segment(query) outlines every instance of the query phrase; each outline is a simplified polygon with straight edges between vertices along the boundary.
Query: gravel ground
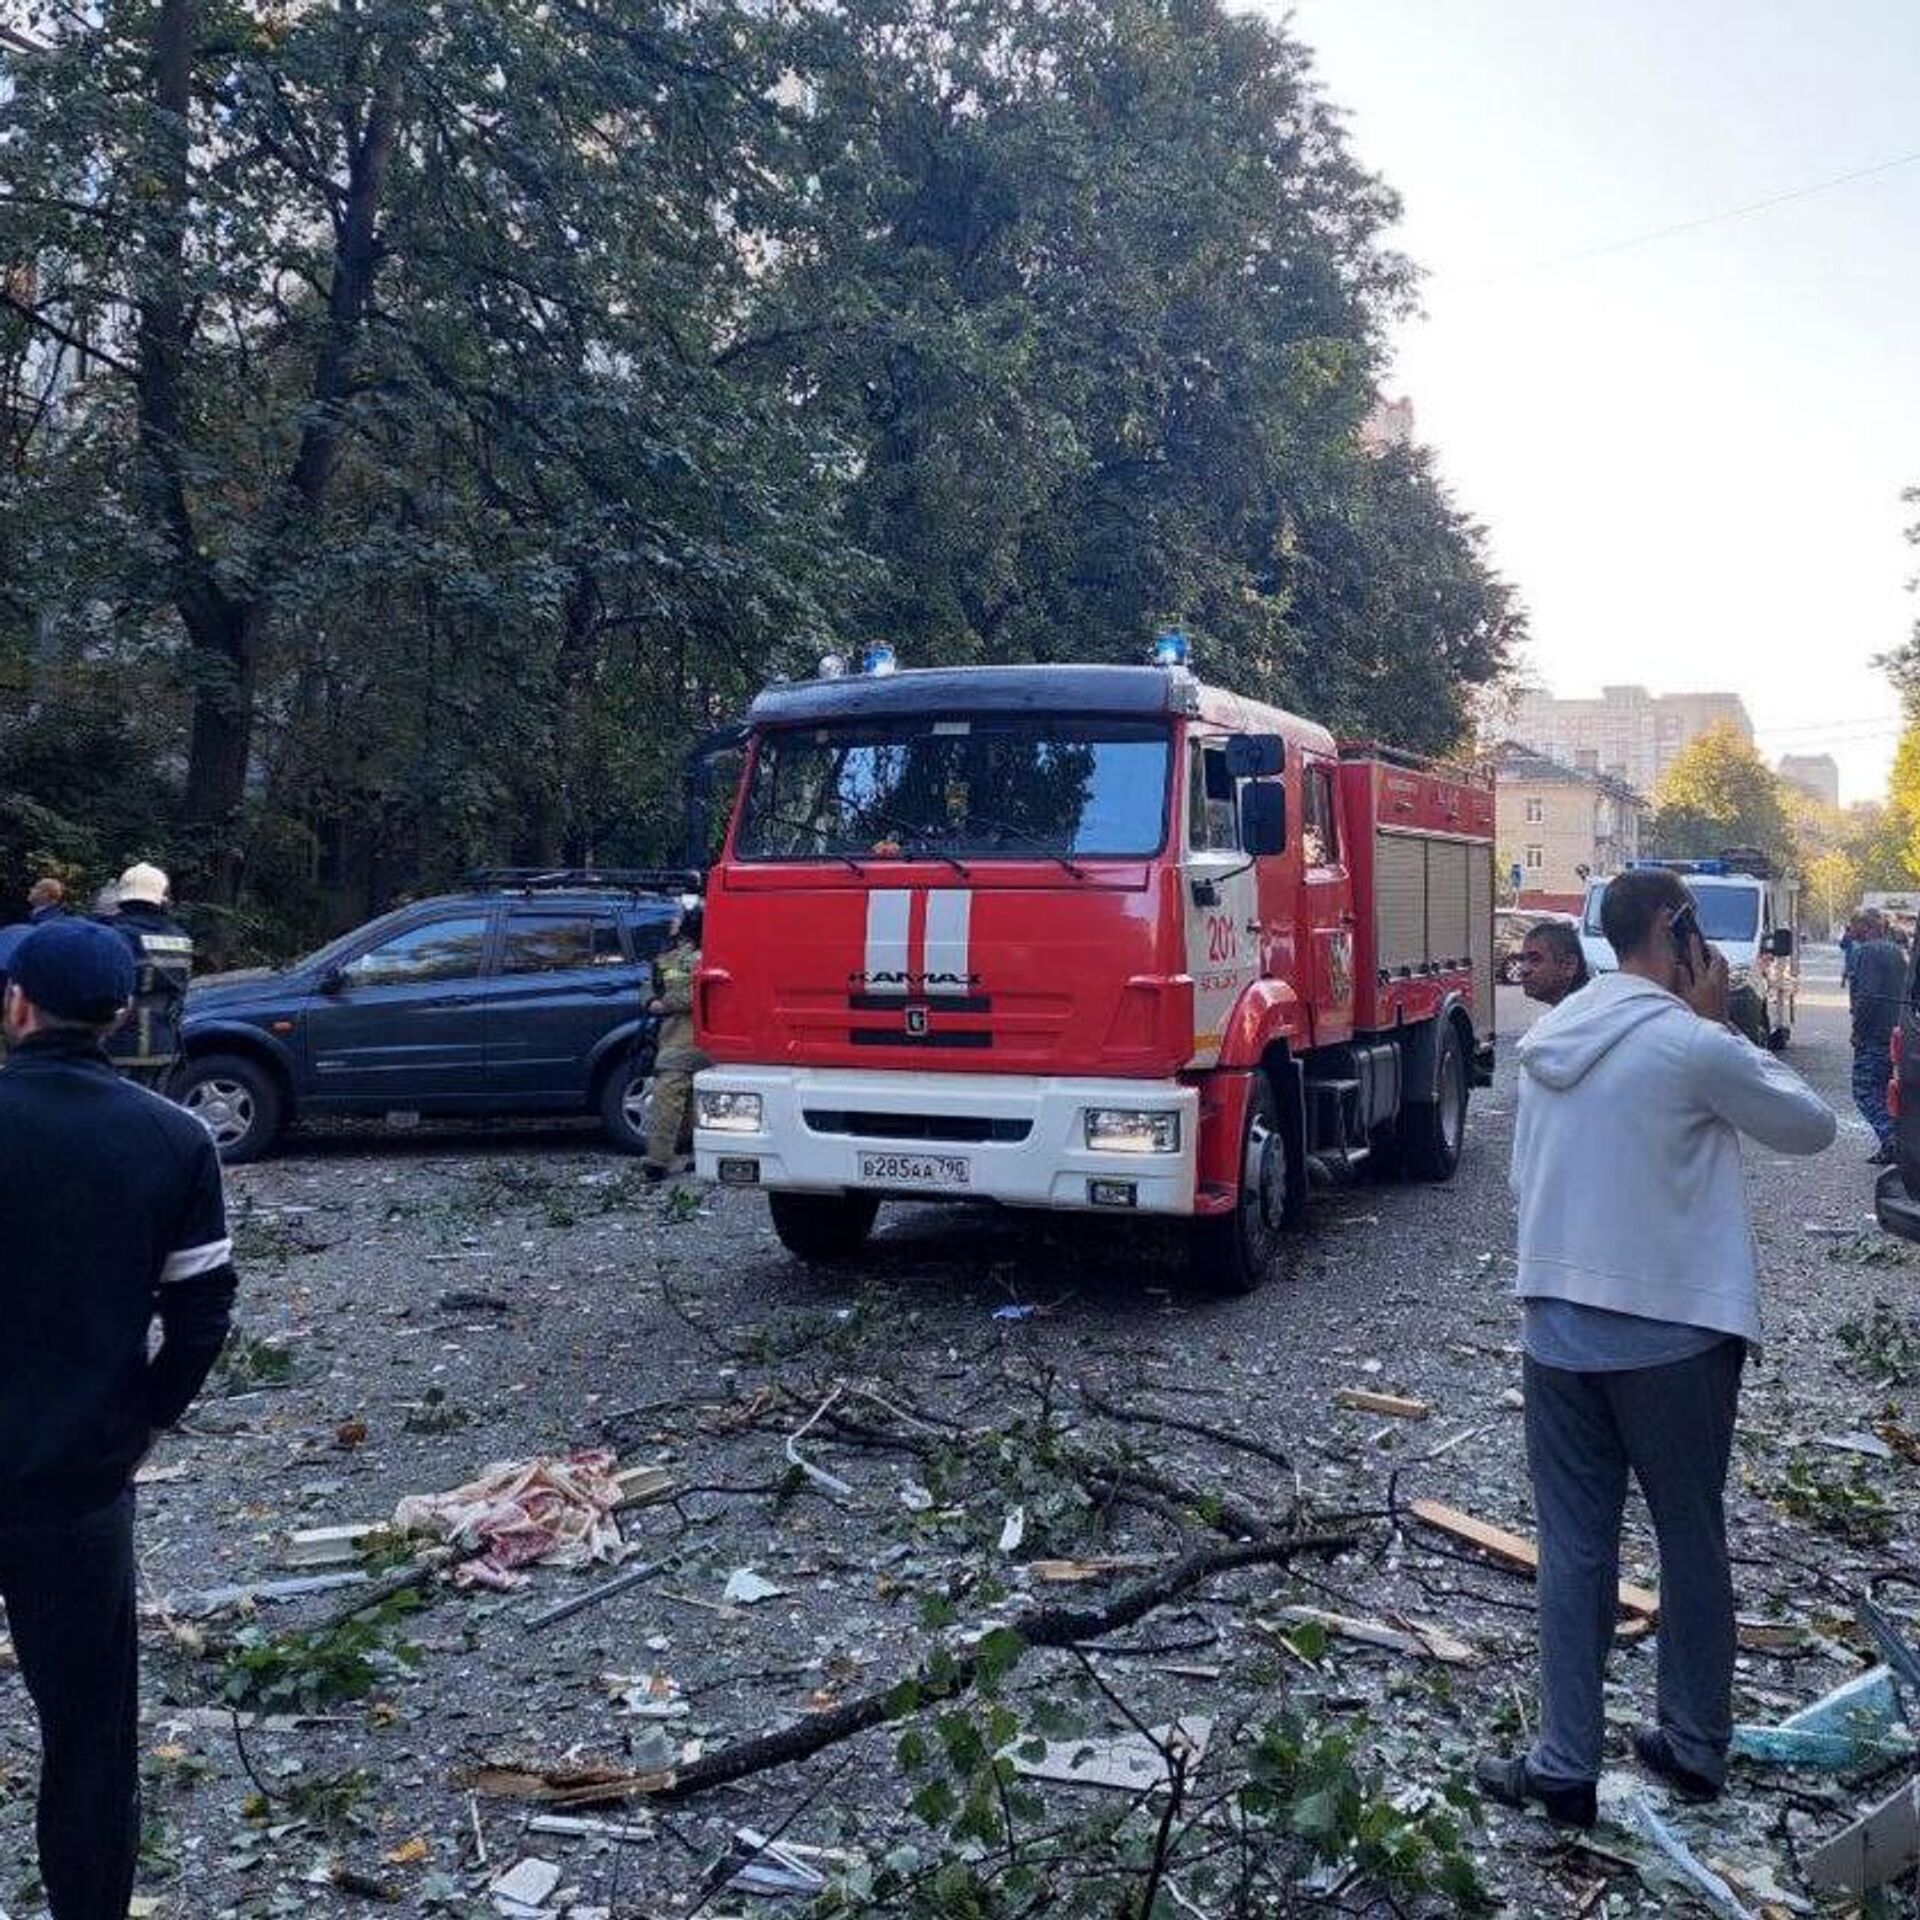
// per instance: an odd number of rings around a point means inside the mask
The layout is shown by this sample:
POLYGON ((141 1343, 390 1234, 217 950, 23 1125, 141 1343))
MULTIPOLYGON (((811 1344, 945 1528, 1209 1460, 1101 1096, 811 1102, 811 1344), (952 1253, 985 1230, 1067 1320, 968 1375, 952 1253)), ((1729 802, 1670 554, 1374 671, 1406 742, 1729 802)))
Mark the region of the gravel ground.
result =
MULTIPOLYGON (((1187 1807, 1232 1785, 1273 1723, 1355 1736, 1354 1759, 1413 1810, 1483 1743, 1517 1740, 1532 1711, 1530 1587, 1386 1510, 1422 1495, 1527 1528, 1505 1178, 1514 1072, 1506 1045, 1497 1087, 1475 1099, 1467 1164, 1447 1188, 1357 1186, 1320 1197, 1290 1284, 1224 1304, 1185 1295, 1170 1247, 1142 1233, 928 1209, 893 1209, 865 1263, 823 1275, 786 1258, 754 1196, 654 1191, 584 1131, 332 1136, 231 1178, 247 1338, 283 1349, 291 1377, 260 1388, 238 1367, 152 1461, 142 1495, 149 1911, 178 1916, 361 1912, 378 1891, 407 1911, 486 1912, 489 1877, 529 1854, 563 1869, 547 1910, 689 1915, 737 1827, 882 1858, 899 1845, 958 1858, 949 1816, 928 1827, 906 1804, 941 1768, 902 1772, 891 1730, 653 1811, 588 1810, 650 1828, 642 1843, 530 1832, 537 1806, 468 1796, 457 1776, 478 1760, 648 1768, 791 1722, 897 1681, 960 1627, 1052 1602, 1093 1603, 1196 1545, 1233 1502, 1354 1536, 1335 1557, 1227 1574, 1112 1637, 1098 1657, 1029 1652, 1005 1686, 1022 1731, 1093 1735, 1208 1715, 1214 1736, 1187 1807), (401 1496, 455 1486, 490 1461, 586 1446, 669 1467, 683 1492, 625 1518, 641 1556, 679 1554, 671 1571, 540 1633, 526 1616, 604 1576, 537 1569, 521 1594, 442 1591, 395 1629, 418 1653, 317 1723, 256 1725, 241 1745, 216 1716, 232 1633, 281 1634, 322 1619, 338 1594, 185 1624, 182 1595, 277 1576, 289 1529, 388 1517, 401 1496), (1276 1610, 1294 1601, 1378 1620, 1412 1613, 1469 1643, 1475 1663, 1452 1666, 1279 1628, 1276 1610), (1086 1585, 1050 1585, 1025 1568, 1035 1557, 1140 1555, 1143 1565, 1086 1585), (851 1492, 835 1498, 789 1471, 786 1440, 838 1384, 842 1394, 803 1451, 851 1492), (1088 1495, 1084 1461, 1121 1459, 1175 1490, 1088 1495), (1346 1388, 1416 1395, 1432 1412, 1416 1422, 1336 1406, 1346 1388), (636 1717, 605 1675, 653 1676, 678 1718, 636 1717), (747 1566, 785 1591, 750 1608, 718 1605, 729 1574, 747 1566)), ((1734 1503, 1742 1614, 1800 1626, 1798 1644, 1742 1657, 1740 1715, 1771 1720, 1852 1672, 1850 1603, 1868 1578, 1912 1569, 1920 1468, 1822 1448, 1819 1436, 1919 1422, 1911 1386, 1870 1376, 1920 1370, 1920 1351, 1881 1337, 1863 1362, 1840 1335, 1886 1300, 1912 1342, 1906 1250, 1872 1232, 1863 1133, 1855 1121, 1815 1164, 1751 1158, 1771 1346, 1749 1381, 1734 1503)), ((1511 1912, 1676 1912, 1685 1896, 1633 1869, 1634 1843, 1603 1829, 1600 1853, 1558 1845, 1543 1824, 1494 1813, 1470 1825, 1466 1851, 1511 1912)), ((1857 1804, 1851 1781, 1743 1772, 1720 1809, 1667 1811, 1750 1896, 1798 1886, 1795 1849, 1857 1804)), ((1126 1812, 1110 1842, 1075 1834, 1054 1890, 1003 1910, 1122 1912, 1103 1848, 1153 1850, 1155 1807, 1085 1787, 1057 1787, 1017 1830, 1011 1863, 1044 1855, 1036 1828, 1126 1812)), ((16 1673, 0 1673, 0 1908, 32 1913, 32 1725, 16 1673)), ((1792 1061, 1845 1109, 1845 1032, 1830 971, 1806 997, 1792 1061)), ((1185 1837, 1159 1911, 1234 1912, 1204 1869, 1240 1859, 1216 1812, 1185 1837)), ((1615 1660, 1618 1718, 1651 1705, 1651 1641, 1615 1660)), ((1262 1846, 1250 1911, 1285 1910, 1287 1849, 1262 1846)), ((1313 1887, 1347 1911, 1369 1911, 1373 1889, 1330 1870, 1313 1887)), ((1628 1577, 1652 1582, 1650 1535, 1633 1509, 1628 1577)), ((714 1888, 702 1914, 778 1910, 735 1888, 714 1888)), ((1887 1580, 1881 1598, 1901 1613, 1914 1591, 1887 1580)))

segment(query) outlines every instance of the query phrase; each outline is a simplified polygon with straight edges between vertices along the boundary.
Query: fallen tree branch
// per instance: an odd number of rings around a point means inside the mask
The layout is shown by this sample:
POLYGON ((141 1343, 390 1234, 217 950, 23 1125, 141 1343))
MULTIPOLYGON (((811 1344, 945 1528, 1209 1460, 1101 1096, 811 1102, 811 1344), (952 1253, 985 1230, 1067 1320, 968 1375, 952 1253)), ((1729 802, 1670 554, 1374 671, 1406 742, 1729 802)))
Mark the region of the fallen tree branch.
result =
POLYGON ((1294 1463, 1284 1451, 1247 1436, 1202 1422, 1149 1409, 1125 1406, 1083 1387, 1080 1396, 1087 1407, 1105 1417, 1124 1422, 1153 1425, 1207 1439, 1220 1445, 1247 1453, 1293 1475, 1294 1463))
MULTIPOLYGON (((979 1657, 964 1654, 938 1670, 924 1664, 904 1681, 867 1694, 769 1733, 725 1745, 666 1776, 651 1798, 677 1801, 764 1771, 789 1765, 902 1716, 904 1698, 919 1705, 952 1698, 971 1690, 981 1676, 979 1657)), ((1065 1648, 1092 1641, 1135 1623, 1164 1604, 1225 1573, 1249 1567, 1284 1564, 1298 1554, 1334 1554, 1358 1543, 1349 1533, 1259 1539, 1198 1550, 1159 1573, 1122 1589, 1103 1605, 1041 1607, 1011 1625, 1025 1648, 1065 1648)))

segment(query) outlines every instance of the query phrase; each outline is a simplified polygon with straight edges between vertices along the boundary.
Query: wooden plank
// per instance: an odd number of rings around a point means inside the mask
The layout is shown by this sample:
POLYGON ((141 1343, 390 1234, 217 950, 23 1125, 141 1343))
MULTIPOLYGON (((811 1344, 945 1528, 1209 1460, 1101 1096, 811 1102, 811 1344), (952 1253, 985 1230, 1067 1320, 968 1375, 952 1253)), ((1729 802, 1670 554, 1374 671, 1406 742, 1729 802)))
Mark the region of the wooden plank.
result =
POLYGON ((1317 1624, 1333 1636, 1397 1652, 1434 1659, 1451 1664, 1470 1664, 1478 1658, 1474 1648, 1438 1627, 1409 1619, 1405 1626, 1344 1615, 1308 1605, 1290 1605, 1280 1610, 1280 1617, 1288 1622, 1317 1624))
MULTIPOLYGON (((1411 1503, 1409 1510, 1421 1523, 1468 1543, 1515 1570, 1537 1577, 1539 1551, 1531 1540, 1439 1502, 1423 1499, 1411 1503)), ((1658 1620, 1659 1602, 1657 1593, 1622 1580, 1618 1588, 1620 1609, 1651 1621, 1658 1620)))
POLYGON ((1337 1404, 1344 1408, 1376 1414, 1416 1420, 1428 1418, 1432 1410, 1430 1403, 1416 1398, 1362 1389, 1342 1389, 1334 1396, 1337 1404))

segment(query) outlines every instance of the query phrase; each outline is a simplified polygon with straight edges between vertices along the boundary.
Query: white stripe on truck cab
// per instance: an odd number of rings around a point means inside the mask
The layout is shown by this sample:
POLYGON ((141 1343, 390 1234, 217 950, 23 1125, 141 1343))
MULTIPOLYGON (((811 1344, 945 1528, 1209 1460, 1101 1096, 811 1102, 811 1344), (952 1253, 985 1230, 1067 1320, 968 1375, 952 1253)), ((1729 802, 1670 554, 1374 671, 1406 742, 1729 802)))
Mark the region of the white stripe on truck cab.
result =
POLYGON ((924 969, 929 994, 964 995, 970 991, 970 925, 971 891, 937 889, 929 894, 926 917, 924 969))
POLYGON ((909 925, 912 893, 904 890, 874 890, 867 895, 864 967, 866 992, 907 994, 909 925))

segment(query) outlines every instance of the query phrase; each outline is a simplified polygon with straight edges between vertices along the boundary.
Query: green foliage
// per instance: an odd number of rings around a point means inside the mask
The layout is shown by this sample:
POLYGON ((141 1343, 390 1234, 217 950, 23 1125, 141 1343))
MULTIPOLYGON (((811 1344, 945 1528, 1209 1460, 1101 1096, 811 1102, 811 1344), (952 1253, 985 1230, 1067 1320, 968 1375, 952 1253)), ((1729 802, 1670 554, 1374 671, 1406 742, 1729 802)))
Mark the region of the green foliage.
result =
POLYGON ((1838 1326, 1837 1337, 1847 1351, 1849 1368, 1864 1379, 1886 1386, 1903 1385, 1920 1377, 1920 1337, 1911 1318, 1884 1299, 1876 1299, 1865 1319, 1849 1319, 1838 1326))
POLYGON ((890 637, 912 661, 1134 658, 1156 624, 1185 622, 1209 676, 1351 730, 1437 751, 1461 740, 1472 690, 1500 675, 1523 628, 1515 603, 1421 450, 1367 445, 1388 324, 1412 299, 1412 269, 1386 244, 1395 198, 1359 167, 1291 32, 1210 0, 1001 0, 930 10, 918 0, 710 0, 698 7, 391 0, 376 9, 211 1, 66 13, 0 144, 0 255, 35 264, 34 317, 0 329, 0 894, 51 862, 92 886, 140 851, 166 855, 218 958, 274 957, 482 861, 678 856, 685 750, 772 675, 804 671, 830 641, 890 637))
POLYGON ((1467 1843, 1468 1819, 1478 1801, 1464 1778, 1450 1777, 1438 1791, 1392 1789, 1383 1775, 1357 1759, 1365 1729, 1358 1721, 1332 1729, 1290 1711, 1261 1731, 1238 1803, 1250 1821, 1293 1837, 1301 1847, 1301 1865, 1345 1866, 1392 1894, 1446 1896, 1454 1911, 1478 1911, 1492 1904, 1467 1843))
POLYGON ((400 1624, 422 1604, 416 1591, 404 1591, 331 1627, 272 1635, 257 1626, 240 1630, 227 1653, 220 1697, 231 1706, 263 1712, 312 1713, 364 1697, 373 1687, 416 1664, 419 1650, 398 1635, 400 1624))
POLYGON ((251 1335, 237 1328, 231 1332, 215 1364, 209 1390, 214 1396, 230 1395, 289 1384, 294 1372, 294 1353, 284 1342, 271 1338, 251 1335))
POLYGON ((1870 1478, 1863 1462, 1855 1460, 1844 1470, 1810 1456, 1791 1460, 1782 1479, 1769 1490, 1768 1497, 1785 1513, 1851 1544, 1878 1545, 1891 1538, 1895 1514, 1884 1491, 1870 1478))
POLYGON ((1659 785, 1653 834, 1661 856, 1683 858, 1715 855, 1729 847, 1756 848, 1783 860, 1791 854, 1792 839, 1780 782, 1757 753, 1729 724, 1708 728, 1681 750, 1659 785))

